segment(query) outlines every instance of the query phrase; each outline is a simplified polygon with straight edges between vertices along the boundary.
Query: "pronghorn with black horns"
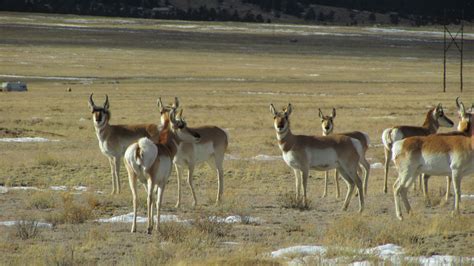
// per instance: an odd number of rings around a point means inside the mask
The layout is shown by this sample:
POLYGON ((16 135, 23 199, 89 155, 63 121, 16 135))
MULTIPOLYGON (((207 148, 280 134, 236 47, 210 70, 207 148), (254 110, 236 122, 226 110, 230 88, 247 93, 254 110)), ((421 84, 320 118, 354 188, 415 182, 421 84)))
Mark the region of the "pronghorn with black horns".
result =
MULTIPOLYGON (((365 156, 369 147, 370 141, 368 134, 358 131, 350 131, 352 132, 336 133, 334 134, 344 135, 353 138, 357 140, 361 143, 363 150, 363 156, 361 156, 360 167, 363 170, 364 176, 363 184, 365 197, 367 195, 368 183, 368 179, 370 172, 370 165, 365 156)), ((319 108, 319 116, 321 119, 321 124, 323 136, 328 136, 333 132, 334 126, 334 120, 336 116, 336 110, 334 107, 332 110, 332 114, 326 117, 319 108)), ((336 190, 337 194, 336 197, 339 198, 340 192, 339 190, 338 173, 336 169, 335 174, 335 178, 336 190)), ((327 193, 328 181, 328 171, 325 171, 325 185, 324 190, 323 197, 326 197, 327 193)))
POLYGON ((393 186, 393 193, 394 197, 396 214, 398 219, 403 220, 400 204, 400 197, 408 213, 412 210, 408 200, 407 193, 410 186, 415 180, 417 175, 424 173, 428 175, 447 176, 451 176, 454 189, 455 201, 453 214, 459 214, 459 205, 461 198, 461 179, 474 173, 474 158, 472 114, 466 113, 463 103, 458 104, 458 110, 461 120, 458 126, 458 132, 454 132, 441 134, 436 134, 425 136, 418 136, 406 138, 393 144, 393 159, 399 173, 398 177, 393 186))
POLYGON ((93 100, 93 94, 91 94, 88 103, 92 113, 92 117, 101 152, 108 158, 110 165, 112 177, 112 194, 120 193, 120 168, 121 160, 128 146, 142 137, 146 137, 153 138, 158 136, 159 132, 156 124, 117 125, 110 125, 111 114, 109 109, 110 107, 109 100, 107 94, 103 106, 97 106, 93 100))
MULTIPOLYGON (((201 126, 199 127, 189 127, 190 130, 199 134, 201 138, 200 142, 196 143, 187 143, 183 142, 178 146, 178 150, 173 162, 175 166, 177 174, 178 198, 176 205, 177 209, 180 205, 181 201, 181 182, 183 170, 186 167, 188 171, 188 176, 187 181, 192 193, 193 201, 193 206, 197 206, 197 200, 194 189, 193 182, 193 172, 195 167, 203 163, 207 163, 212 168, 216 171, 217 177, 217 189, 216 204, 220 203, 222 199, 224 186, 224 181, 223 177, 224 173, 223 168, 223 163, 226 150, 228 146, 228 134, 222 129, 215 126, 201 126)), ((184 121, 181 110, 178 115, 179 120, 184 121)), ((177 98, 175 101, 177 106, 177 98)))
POLYGON ((451 128, 454 124, 445 114, 442 106, 440 102, 435 108, 432 108, 427 112, 425 120, 422 126, 397 126, 385 129, 382 135, 382 141, 384 146, 385 160, 384 171, 384 187, 383 189, 384 193, 387 193, 388 181, 388 174, 389 164, 392 157, 392 147, 395 142, 402 139, 413 136, 426 136, 431 134, 435 134, 440 127, 446 127, 451 128))
MULTIPOLYGON (((148 220, 147 233, 151 234, 153 227, 153 198, 154 188, 157 187, 156 205, 157 211, 157 222, 154 229, 158 230, 160 222, 160 210, 165 186, 171 173, 173 164, 173 160, 178 150, 179 145, 183 142, 195 143, 199 142, 200 138, 199 134, 187 128, 185 121, 176 118, 176 109, 172 108, 169 112, 165 112, 161 114, 162 125, 160 127, 159 143, 155 143, 148 138, 142 138, 128 147, 125 153, 124 159, 129 178, 129 182, 132 193, 134 218, 132 224, 131 232, 136 232, 137 202, 137 179, 146 186, 147 194, 147 214, 148 220)), ((161 105, 161 101, 159 101, 159 106, 161 105)))
POLYGON ((342 210, 346 210, 352 197, 355 187, 359 192, 359 212, 362 212, 364 205, 364 196, 362 182, 357 173, 359 159, 363 154, 363 148, 359 141, 349 137, 342 135, 321 136, 293 135, 290 128, 290 122, 289 117, 292 111, 292 107, 290 103, 282 112, 277 112, 272 103, 269 108, 274 118, 274 125, 279 146, 282 152, 284 161, 294 170, 296 189, 296 199, 300 200, 301 183, 302 185, 303 194, 302 201, 304 206, 307 206, 306 192, 307 188, 307 182, 310 169, 322 171, 337 169, 347 183, 348 189, 342 210))

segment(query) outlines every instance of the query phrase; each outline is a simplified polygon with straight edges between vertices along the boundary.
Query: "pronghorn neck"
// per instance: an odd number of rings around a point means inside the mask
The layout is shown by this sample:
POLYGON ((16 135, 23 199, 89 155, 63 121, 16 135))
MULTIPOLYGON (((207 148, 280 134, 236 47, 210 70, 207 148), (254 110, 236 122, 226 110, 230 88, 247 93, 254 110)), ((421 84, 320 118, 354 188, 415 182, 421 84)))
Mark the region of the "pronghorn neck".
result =
POLYGON ((108 118, 102 125, 96 125, 94 121, 94 126, 98 140, 101 142, 102 142, 106 139, 110 132, 111 129, 108 118))
POLYGON ((277 137, 279 146, 282 151, 286 152, 290 150, 293 147, 294 143, 294 136, 291 131, 289 125, 284 132, 277 132, 277 137))
POLYGON ((180 141, 177 137, 175 133, 171 130, 170 120, 169 119, 165 119, 161 127, 159 139, 159 144, 161 144, 168 149, 169 152, 172 159, 176 155, 180 141))
POLYGON ((435 110, 430 110, 426 115, 426 117, 422 127, 426 129, 432 134, 436 133, 439 128, 439 124, 437 120, 433 117, 433 111, 435 110))

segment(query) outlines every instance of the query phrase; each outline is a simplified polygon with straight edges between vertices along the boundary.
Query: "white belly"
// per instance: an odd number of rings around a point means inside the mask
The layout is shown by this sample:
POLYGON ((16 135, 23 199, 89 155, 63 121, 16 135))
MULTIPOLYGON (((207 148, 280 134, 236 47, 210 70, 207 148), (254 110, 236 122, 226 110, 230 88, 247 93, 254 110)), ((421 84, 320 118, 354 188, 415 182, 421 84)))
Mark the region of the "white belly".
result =
POLYGON ((214 154, 214 148, 212 142, 206 142, 208 143, 200 144, 202 143, 194 144, 188 143, 184 144, 184 143, 180 144, 178 151, 174 159, 174 163, 182 166, 193 165, 197 165, 204 162, 208 161, 210 157, 214 154))
POLYGON ((308 158, 310 158, 310 168, 316 170, 322 171, 334 169, 338 166, 337 165, 338 157, 336 151, 333 149, 330 148, 326 149, 320 149, 316 150, 312 149, 307 149, 308 158))

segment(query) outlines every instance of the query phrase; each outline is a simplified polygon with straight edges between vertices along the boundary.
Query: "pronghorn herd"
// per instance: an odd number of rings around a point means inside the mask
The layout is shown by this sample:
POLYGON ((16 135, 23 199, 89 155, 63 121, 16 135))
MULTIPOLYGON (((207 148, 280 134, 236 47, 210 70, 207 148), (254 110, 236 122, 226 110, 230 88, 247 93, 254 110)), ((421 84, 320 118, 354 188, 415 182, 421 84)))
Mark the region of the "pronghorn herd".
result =
MULTIPOLYGON (((180 182, 184 168, 188 170, 187 181, 193 197, 193 206, 198 205, 193 184, 193 172, 196 166, 206 162, 217 172, 217 189, 216 205, 222 201, 224 185, 223 174, 223 163, 229 140, 226 132, 221 128, 213 126, 189 127, 183 117, 178 98, 170 105, 163 105, 161 98, 157 99, 161 125, 152 124, 130 125, 110 125, 109 101, 107 96, 102 107, 95 105, 91 94, 89 98, 89 104, 93 117, 93 121, 101 152, 109 158, 112 175, 112 194, 120 192, 119 172, 120 168, 120 160, 123 156, 129 178, 129 183, 132 193, 134 217, 131 231, 136 232, 137 198, 137 180, 144 184, 147 195, 148 234, 153 230, 153 195, 156 191, 157 222, 155 228, 159 227, 160 208, 165 187, 174 165, 177 173, 178 195, 176 207, 180 207, 181 191, 180 182)), ((422 127, 408 126, 396 126, 383 131, 382 138, 385 154, 384 190, 386 194, 389 162, 392 158, 398 170, 398 177, 393 186, 396 215, 401 220, 400 197, 408 213, 410 208, 406 192, 418 175, 423 175, 421 185, 426 198, 427 183, 429 175, 444 175, 448 177, 446 199, 449 194, 451 178, 455 195, 455 213, 459 213, 460 189, 461 178, 474 172, 474 158, 471 122, 471 116, 460 101, 456 99, 460 121, 456 132, 435 134, 439 127, 453 127, 454 123, 445 115, 441 104, 429 110, 422 127)), ((339 133, 333 133, 336 111, 334 107, 331 116, 326 116, 319 110, 323 136, 305 135, 293 135, 290 125, 291 103, 279 111, 270 103, 270 109, 277 140, 284 161, 295 173, 296 198, 307 206, 307 184, 310 170, 326 171, 323 197, 327 196, 327 171, 336 169, 335 181, 337 196, 339 198, 338 175, 342 177, 348 188, 342 209, 346 210, 354 193, 357 192, 359 200, 359 212, 363 211, 365 198, 367 194, 370 165, 365 157, 370 143, 368 134, 358 131, 339 133), (359 177, 363 172, 364 178, 359 177)))

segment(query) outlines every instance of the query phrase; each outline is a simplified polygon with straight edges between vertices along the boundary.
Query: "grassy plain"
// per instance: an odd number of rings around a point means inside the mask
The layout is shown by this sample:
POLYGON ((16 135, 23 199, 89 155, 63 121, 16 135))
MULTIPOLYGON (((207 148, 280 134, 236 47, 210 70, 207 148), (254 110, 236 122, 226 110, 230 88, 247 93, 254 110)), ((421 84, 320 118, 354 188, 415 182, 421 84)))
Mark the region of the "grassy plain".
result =
MULTIPOLYGON (((19 228, 0 226, 1 264, 160 264, 277 264, 283 261, 272 260, 264 254, 282 247, 305 244, 320 244, 329 246, 372 247, 386 243, 400 244, 411 255, 446 254, 464 256, 474 256, 474 205, 471 199, 463 199, 461 206, 462 216, 453 218, 449 215, 453 202, 444 203, 445 178, 434 177, 429 181, 433 206, 427 207, 420 193, 409 191, 414 213, 401 222, 395 220, 392 194, 382 194, 383 174, 382 169, 372 169, 365 212, 357 214, 358 203, 354 198, 347 212, 341 212, 342 200, 334 197, 332 184, 328 198, 321 198, 323 187, 323 173, 312 171, 309 183, 310 210, 283 209, 285 194, 294 192, 294 175, 282 160, 268 161, 251 160, 258 155, 280 155, 268 106, 272 102, 278 107, 293 103, 292 128, 295 134, 321 134, 318 107, 327 112, 333 107, 337 108, 336 131, 361 130, 371 135, 372 147, 367 154, 371 163, 384 161, 380 137, 384 128, 401 124, 421 125, 428 109, 441 101, 451 119, 457 122, 454 99, 460 95, 467 106, 473 101, 474 79, 474 52, 466 48, 464 60, 464 94, 458 93, 457 54, 449 58, 448 93, 442 93, 442 33, 424 32, 433 29, 390 29, 345 27, 317 27, 231 23, 209 23, 84 17, 59 15, 0 13, 0 76, 4 80, 26 80, 29 87, 28 93, 0 93, 0 137, 39 136, 60 141, 43 143, 0 143, 0 183, 7 186, 36 186, 43 189, 54 185, 87 186, 90 192, 81 194, 49 191, 11 191, 0 195, 0 221, 21 219, 54 222, 54 229, 41 228, 38 234, 24 239, 18 234, 19 228), (97 105, 109 94, 113 124, 158 122, 156 99, 160 96, 170 102, 175 95, 180 98, 189 126, 213 124, 227 129, 231 136, 228 154, 241 159, 225 161, 225 203, 220 206, 213 205, 217 185, 215 175, 206 165, 195 171, 195 183, 199 206, 192 209, 190 191, 184 186, 184 206, 176 211, 176 178, 174 172, 165 191, 164 213, 201 221, 189 227, 174 223, 164 224, 162 235, 147 236, 144 224, 138 224, 138 234, 129 234, 130 224, 100 224, 95 219, 131 212, 131 198, 124 167, 121 174, 123 194, 109 197, 111 179, 107 159, 100 153, 87 105, 88 95, 93 92, 97 105), (259 225, 245 223, 232 225, 214 224, 201 218, 213 215, 225 216, 235 214, 261 217, 265 222, 259 225)), ((474 194, 474 181, 470 175, 462 183, 463 194, 474 194)), ((474 46, 474 35, 466 33, 465 48, 474 46)), ((141 192, 140 215, 144 215, 145 197, 141 192)), ((390 184, 395 180, 396 170, 391 167, 390 184)))

